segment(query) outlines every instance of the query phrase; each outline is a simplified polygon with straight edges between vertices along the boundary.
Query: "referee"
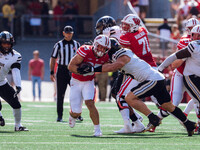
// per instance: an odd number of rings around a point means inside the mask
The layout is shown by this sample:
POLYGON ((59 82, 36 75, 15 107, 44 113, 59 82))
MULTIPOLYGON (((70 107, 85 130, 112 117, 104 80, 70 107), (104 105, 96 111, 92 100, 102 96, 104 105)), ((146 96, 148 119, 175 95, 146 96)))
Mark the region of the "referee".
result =
MULTIPOLYGON (((77 50, 80 46, 80 43, 72 39, 74 32, 72 27, 70 26, 65 26, 63 32, 64 39, 61 40, 57 42, 54 46, 53 51, 51 55, 50 62, 50 78, 54 83, 56 80, 57 92, 57 122, 62 122, 63 112, 63 105, 65 92, 67 88, 67 84, 71 85, 70 84, 71 74, 68 69, 68 65, 73 56, 75 55, 77 50), (55 76, 54 69, 57 60, 58 66, 56 74, 56 79, 55 76)), ((78 118, 82 121, 83 120, 81 116, 78 118)))

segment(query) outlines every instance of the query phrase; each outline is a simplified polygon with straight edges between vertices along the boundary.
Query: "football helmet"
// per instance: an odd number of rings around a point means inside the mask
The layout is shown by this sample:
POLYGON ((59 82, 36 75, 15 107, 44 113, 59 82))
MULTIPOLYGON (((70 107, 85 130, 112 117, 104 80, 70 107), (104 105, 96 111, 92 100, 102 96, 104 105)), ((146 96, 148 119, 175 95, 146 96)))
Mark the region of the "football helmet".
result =
POLYGON ((97 57, 101 57, 108 52, 108 51, 111 47, 111 43, 109 37, 104 35, 99 35, 94 39, 93 48, 94 52, 96 53, 97 57), (99 46, 99 45, 105 48, 105 51, 100 50, 98 46, 99 46))
POLYGON ((128 32, 133 32, 138 31, 140 24, 140 19, 137 15, 133 14, 129 14, 127 15, 123 18, 121 22, 122 22, 122 25, 121 26, 123 31, 128 32))
POLYGON ((4 54, 12 52, 13 48, 14 40, 13 36, 10 32, 6 31, 2 31, 0 34, 0 51, 4 54), (2 46, 2 43, 7 43, 11 44, 11 47, 10 48, 6 48, 2 46))
POLYGON ((103 30, 108 27, 111 27, 116 25, 116 22, 114 18, 110 16, 104 16, 100 18, 99 18, 96 23, 95 30, 96 28, 96 33, 97 35, 102 34, 103 30))
POLYGON ((189 18, 191 19, 187 20, 185 27, 187 32, 188 32, 189 35, 191 35, 191 31, 193 27, 199 24, 199 21, 195 18, 189 18))
POLYGON ((111 61, 112 59, 112 55, 117 51, 122 48, 122 47, 118 41, 114 38, 110 38, 111 44, 111 48, 108 52, 108 54, 111 61))
POLYGON ((191 33, 193 33, 200 34, 200 25, 197 25, 193 27, 191 31, 191 33))

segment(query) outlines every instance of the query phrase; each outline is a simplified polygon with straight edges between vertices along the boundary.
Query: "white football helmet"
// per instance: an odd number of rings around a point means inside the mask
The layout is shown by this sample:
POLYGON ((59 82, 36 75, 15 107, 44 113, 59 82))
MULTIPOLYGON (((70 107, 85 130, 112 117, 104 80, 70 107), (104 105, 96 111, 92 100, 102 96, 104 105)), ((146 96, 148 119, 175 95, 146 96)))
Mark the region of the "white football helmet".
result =
POLYGON ((199 24, 199 21, 195 18, 189 18, 191 19, 187 20, 185 27, 187 32, 188 32, 189 35, 191 35, 191 31, 193 27, 199 24))
POLYGON ((191 31, 191 33, 193 33, 200 34, 200 25, 197 25, 193 27, 191 31))
POLYGON ((140 19, 137 15, 133 14, 129 14, 127 15, 123 18, 121 22, 122 22, 122 26, 121 26, 123 31, 128 32, 133 32, 138 31, 140 24, 140 19), (126 24, 130 25, 129 26, 129 28, 127 28, 126 24))
POLYGON ((101 57, 108 52, 108 51, 111 47, 111 43, 109 37, 105 35, 99 35, 94 39, 93 48, 94 51, 98 57, 101 57), (102 51, 98 49, 98 45, 100 45, 104 47, 106 49, 105 52, 102 51))

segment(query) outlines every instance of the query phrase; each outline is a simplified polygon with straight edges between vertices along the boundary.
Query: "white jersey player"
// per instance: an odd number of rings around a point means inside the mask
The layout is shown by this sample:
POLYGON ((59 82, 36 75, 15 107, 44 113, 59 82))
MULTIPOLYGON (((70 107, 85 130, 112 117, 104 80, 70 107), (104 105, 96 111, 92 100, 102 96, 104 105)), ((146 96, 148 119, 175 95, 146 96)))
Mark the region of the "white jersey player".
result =
MULTIPOLYGON (((196 25, 196 26, 192 28, 191 33, 192 33, 192 37, 194 41, 190 42, 187 47, 171 55, 160 65, 158 69, 161 71, 166 67, 176 60, 176 59, 180 59, 187 58, 185 63, 185 67, 183 73, 183 81, 186 88, 190 95, 190 96, 196 101, 194 102, 199 104, 200 100, 200 59, 200 25, 196 25)), ((198 122, 200 122, 200 119, 198 119, 198 122)))
MULTIPOLYGON (((0 33, 0 97, 1 97, 13 108, 13 112, 15 120, 15 131, 28 131, 28 129, 27 129, 21 125, 21 106, 19 101, 17 95, 21 90, 21 80, 20 69, 21 65, 20 64, 22 59, 20 53, 19 53, 13 49, 14 38, 13 38, 12 34, 6 31, 4 31, 0 33), (13 77, 14 83, 16 86, 16 91, 14 90, 8 82, 6 78, 7 75, 10 70, 11 70, 13 77)), ((5 125, 5 122, 2 116, 1 111, 0 114, 0 125, 3 126, 5 125)), ((2 108, 1 102, 0 103, 0 112, 2 108)))
MULTIPOLYGON (((114 131, 117 133, 125 133, 138 132, 143 131, 145 127, 144 126, 140 121, 144 120, 143 119, 141 115, 137 113, 134 109, 130 108, 123 98, 119 100, 116 100, 117 104, 118 107, 124 122, 124 128, 123 128, 118 131, 114 131), (134 127, 134 131, 132 127, 132 126, 133 123, 134 127), (130 118, 132 120, 132 124, 130 122, 130 118), (139 119, 138 121, 136 120, 139 119)), ((100 18, 99 18, 96 24, 96 35, 101 34, 109 36, 111 38, 115 38, 115 39, 119 40, 121 35, 122 35, 122 31, 120 26, 116 25, 116 22, 113 17, 109 16, 104 16, 100 18)), ((114 98, 115 96, 116 98, 117 93, 119 90, 122 83, 128 77, 123 74, 124 73, 118 72, 118 76, 113 85, 111 92, 114 98)), ((135 82, 131 82, 131 83, 136 84, 135 82)))
POLYGON ((165 109, 183 123, 187 130, 188 134, 188 136, 192 136, 196 127, 196 123, 189 120, 187 118, 181 110, 181 109, 173 105, 171 101, 169 93, 167 91, 164 80, 165 78, 161 73, 151 67, 149 64, 142 60, 137 57, 131 50, 123 48, 117 49, 113 48, 112 44, 113 45, 119 44, 117 43, 119 42, 113 39, 111 41, 111 48, 108 53, 109 57, 113 57, 112 58, 113 63, 109 64, 105 64, 101 66, 97 67, 93 68, 95 67, 90 66, 83 68, 81 73, 84 74, 92 72, 96 72, 98 69, 98 72, 107 72, 112 71, 121 70, 126 74, 130 76, 136 80, 140 82, 137 86, 133 87, 125 97, 126 102, 131 106, 139 111, 149 118, 149 121, 152 125, 152 127, 157 126, 160 124, 160 118, 151 112, 141 99, 152 95, 157 99, 158 103, 161 107, 165 109))

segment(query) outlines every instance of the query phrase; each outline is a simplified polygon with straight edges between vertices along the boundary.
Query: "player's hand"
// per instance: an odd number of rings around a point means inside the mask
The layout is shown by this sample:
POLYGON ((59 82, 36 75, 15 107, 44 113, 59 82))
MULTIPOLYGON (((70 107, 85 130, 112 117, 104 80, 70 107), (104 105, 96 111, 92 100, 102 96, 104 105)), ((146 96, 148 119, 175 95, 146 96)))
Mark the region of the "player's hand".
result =
POLYGON ((107 28, 103 30, 103 35, 105 35, 109 37, 110 35, 110 27, 107 28))
POLYGON ((21 87, 17 86, 16 87, 16 91, 14 95, 14 98, 17 97, 17 96, 20 92, 21 91, 21 87))
POLYGON ((89 73, 94 72, 94 67, 93 66, 85 65, 81 66, 83 67, 78 67, 77 70, 78 73, 81 74, 85 74, 89 73))

